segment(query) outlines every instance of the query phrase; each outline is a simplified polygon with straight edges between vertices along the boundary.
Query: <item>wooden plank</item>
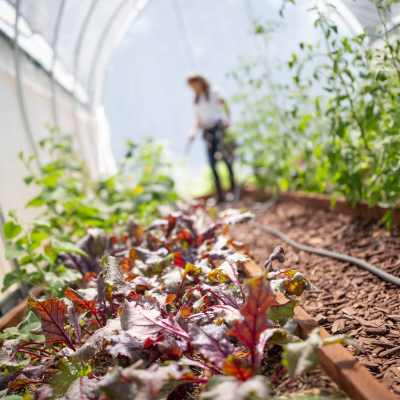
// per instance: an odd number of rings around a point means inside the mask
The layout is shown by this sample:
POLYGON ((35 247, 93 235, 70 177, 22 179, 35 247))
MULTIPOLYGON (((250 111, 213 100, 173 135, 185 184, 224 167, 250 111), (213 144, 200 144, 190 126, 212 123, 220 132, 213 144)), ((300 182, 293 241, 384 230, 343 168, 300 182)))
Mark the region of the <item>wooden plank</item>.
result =
MULTIPOLYGON (((355 217, 359 217, 368 220, 381 220, 387 213, 390 209, 377 206, 369 206, 367 203, 363 202, 353 206, 343 198, 338 198, 333 205, 330 197, 322 194, 301 192, 281 192, 279 195, 279 200, 283 201, 296 203, 313 209, 319 209, 327 211, 334 211, 334 212, 355 217)), ((252 198, 253 200, 262 202, 274 196, 270 192, 249 187, 245 187, 242 191, 243 196, 252 198)), ((392 210, 393 221, 393 225, 397 226, 400 225, 400 208, 397 207, 392 210)))
MULTIPOLYGON (((17 325, 26 315, 28 306, 27 298, 20 303, 4 315, 0 320, 0 332, 6 328, 17 325)), ((34 288, 31 292, 31 296, 36 297, 43 293, 43 288, 34 288)))
MULTIPOLYGON (((346 393, 354 400, 394 400, 398 398, 389 391, 386 387, 373 377, 367 369, 347 350, 340 343, 323 347, 319 351, 319 358, 321 366, 330 378, 346 393)), ((295 312, 295 319, 298 323, 302 338, 307 337, 312 330, 318 325, 308 313, 301 307, 296 307, 295 312)), ((327 337, 331 335, 323 328, 320 328, 320 333, 322 337, 327 337)))
MULTIPOLYGON (((334 344, 325 346, 319 350, 319 357, 320 365, 328 376, 353 400, 394 400, 398 399, 395 395, 390 392, 386 387, 373 377, 367 369, 347 350, 341 344, 334 344)), ((295 320, 298 324, 300 337, 304 339, 308 337, 312 330, 318 327, 318 324, 302 307, 298 306, 295 309, 295 320)), ((245 272, 252 277, 263 275, 265 270, 252 260, 245 264, 245 272)), ((320 333, 322 337, 326 337, 331 336, 324 328, 320 327, 320 333)), ((279 303, 286 301, 283 295, 278 298, 279 303)))
POLYGON ((24 300, 15 307, 13 308, 8 312, 1 318, 0 319, 0 332, 6 328, 17 325, 24 317, 27 309, 27 300, 24 300))

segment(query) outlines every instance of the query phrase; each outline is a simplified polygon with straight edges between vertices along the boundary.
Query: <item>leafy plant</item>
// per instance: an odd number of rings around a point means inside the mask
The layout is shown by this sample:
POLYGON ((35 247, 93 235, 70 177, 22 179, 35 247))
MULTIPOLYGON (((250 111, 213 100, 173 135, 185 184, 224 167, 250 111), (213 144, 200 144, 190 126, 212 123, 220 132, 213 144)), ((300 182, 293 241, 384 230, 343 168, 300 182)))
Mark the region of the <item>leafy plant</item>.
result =
MULTIPOLYGON (((375 6, 380 19, 380 25, 376 30, 382 41, 373 42, 364 34, 348 37, 343 35, 331 16, 337 12, 333 4, 322 6, 318 2, 311 11, 315 16, 315 27, 323 39, 319 44, 299 43, 299 52, 294 54, 287 63, 287 73, 291 75, 292 81, 284 86, 271 84, 264 71, 261 75, 259 66, 246 66, 233 74, 241 89, 240 95, 235 99, 242 104, 243 118, 236 130, 241 162, 250 169, 249 180, 261 187, 274 191, 289 190, 300 190, 330 194, 333 199, 341 195, 353 204, 364 202, 389 208, 396 206, 400 195, 400 188, 398 178, 400 145, 398 136, 399 126, 398 110, 400 66, 400 42, 395 34, 390 34, 389 23, 393 2, 375 1, 375 6)), ((268 36, 265 30, 259 30, 258 34, 268 36)))
POLYGON ((78 279, 83 274, 98 270, 98 260, 107 250, 108 242, 113 239, 107 235, 112 231, 125 230, 128 223, 133 223, 133 220, 144 221, 154 218, 158 213, 158 207, 163 204, 170 204, 178 199, 174 189, 174 183, 168 176, 168 165, 163 161, 162 148, 150 141, 138 146, 130 142, 126 157, 119 172, 113 176, 103 179, 97 180, 90 177, 84 163, 73 150, 70 136, 52 132, 49 137, 40 142, 40 146, 47 156, 48 162, 41 166, 40 171, 35 171, 32 157, 20 156, 30 174, 24 180, 29 185, 33 185, 37 194, 27 203, 27 207, 37 209, 37 216, 30 225, 22 225, 15 213, 11 212, 3 227, 7 245, 7 256, 9 260, 15 260, 19 267, 6 275, 3 284, 3 291, 16 282, 29 287, 41 285, 55 295, 60 295, 65 287, 78 279))
POLYGON ((40 332, 41 325, 40 321, 33 312, 29 312, 25 319, 16 326, 5 328, 0 334, 0 341, 11 340, 16 339, 20 341, 27 341, 31 340, 35 341, 40 341, 43 339, 43 335, 40 332))
MULTIPOLYGON (((24 395, 29 392, 41 393, 41 398, 66 398, 99 399, 105 395, 109 399, 158 399, 194 386, 204 399, 238 398, 243 399, 272 398, 273 388, 263 373, 263 365, 267 360, 268 348, 287 345, 284 358, 288 371, 301 371, 307 358, 315 355, 315 350, 324 343, 314 334, 312 346, 293 335, 286 323, 293 318, 287 303, 277 302, 277 293, 283 293, 291 304, 307 286, 293 270, 268 271, 256 278, 246 279, 246 263, 252 262, 248 256, 239 252, 229 237, 229 226, 250 220, 251 214, 228 209, 212 219, 202 205, 194 204, 182 210, 166 214, 146 227, 138 224, 127 239, 110 241, 107 254, 99 262, 99 270, 79 280, 76 289, 66 288, 64 298, 29 299, 30 307, 40 320, 42 337, 38 340, 22 334, 4 337, 0 367, 4 378, 2 387, 7 395, 24 395)), ((283 251, 279 247, 268 260, 283 261, 283 251)))

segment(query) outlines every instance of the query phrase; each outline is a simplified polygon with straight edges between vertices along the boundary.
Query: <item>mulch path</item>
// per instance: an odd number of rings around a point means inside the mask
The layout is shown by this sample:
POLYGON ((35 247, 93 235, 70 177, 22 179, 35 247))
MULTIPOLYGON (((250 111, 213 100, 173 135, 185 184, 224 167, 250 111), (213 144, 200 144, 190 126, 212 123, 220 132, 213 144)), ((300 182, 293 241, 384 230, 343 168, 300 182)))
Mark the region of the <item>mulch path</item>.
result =
MULTIPOLYGON (((277 245, 282 245, 286 252, 285 267, 294 267, 303 272, 315 288, 303 294, 302 305, 320 324, 333 334, 345 333, 359 344, 359 349, 351 348, 356 357, 381 381, 396 394, 400 396, 400 288, 386 283, 369 273, 349 264, 298 251, 251 225, 242 225, 234 230, 235 238, 249 244, 256 261, 263 262, 277 245)), ((376 222, 369 222, 333 212, 311 209, 305 206, 289 202, 280 202, 266 211, 262 204, 248 203, 243 204, 255 213, 257 222, 269 224, 281 230, 291 238, 305 244, 337 251, 364 259, 395 275, 400 277, 400 238, 398 234, 388 232, 376 222)))

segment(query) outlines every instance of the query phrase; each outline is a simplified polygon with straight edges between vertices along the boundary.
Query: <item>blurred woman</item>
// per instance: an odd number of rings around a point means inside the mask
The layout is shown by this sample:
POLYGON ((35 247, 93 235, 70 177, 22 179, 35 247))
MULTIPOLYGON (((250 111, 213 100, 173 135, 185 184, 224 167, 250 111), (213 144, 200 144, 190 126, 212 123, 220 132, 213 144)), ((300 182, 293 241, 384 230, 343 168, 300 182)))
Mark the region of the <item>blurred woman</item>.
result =
POLYGON ((224 99, 218 95, 216 91, 211 88, 209 83, 202 75, 192 75, 187 80, 188 84, 194 92, 194 103, 195 123, 188 141, 192 142, 196 137, 198 132, 202 132, 206 145, 209 163, 214 179, 218 202, 220 203, 225 200, 220 178, 217 170, 216 165, 219 160, 223 160, 227 167, 229 175, 231 192, 234 196, 236 191, 236 186, 233 168, 233 149, 228 149, 225 137, 225 132, 230 124, 230 114, 229 109, 224 99))

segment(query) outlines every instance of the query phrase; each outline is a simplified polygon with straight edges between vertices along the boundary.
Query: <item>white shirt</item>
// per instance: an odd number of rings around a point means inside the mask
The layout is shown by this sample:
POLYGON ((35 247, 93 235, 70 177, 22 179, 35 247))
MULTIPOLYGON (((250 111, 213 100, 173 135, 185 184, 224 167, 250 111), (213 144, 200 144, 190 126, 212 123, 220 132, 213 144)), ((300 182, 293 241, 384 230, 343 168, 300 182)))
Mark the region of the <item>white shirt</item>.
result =
POLYGON ((221 98, 217 92, 213 90, 210 90, 209 97, 208 101, 204 95, 200 97, 199 101, 196 103, 194 103, 194 108, 195 114, 197 121, 202 128, 203 129, 211 128, 215 126, 219 121, 228 122, 223 105, 221 102, 221 98))

